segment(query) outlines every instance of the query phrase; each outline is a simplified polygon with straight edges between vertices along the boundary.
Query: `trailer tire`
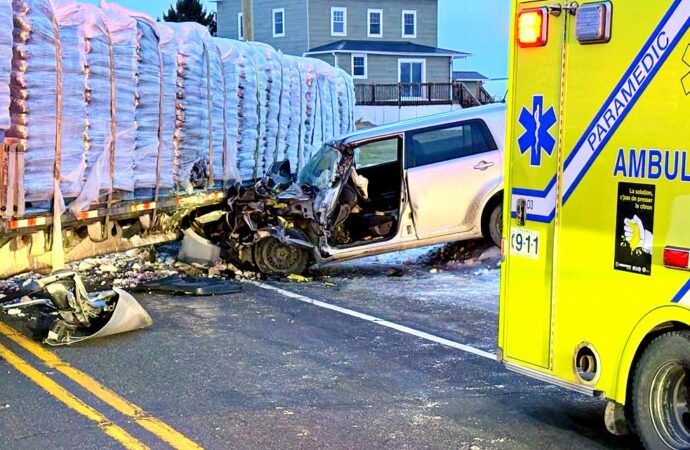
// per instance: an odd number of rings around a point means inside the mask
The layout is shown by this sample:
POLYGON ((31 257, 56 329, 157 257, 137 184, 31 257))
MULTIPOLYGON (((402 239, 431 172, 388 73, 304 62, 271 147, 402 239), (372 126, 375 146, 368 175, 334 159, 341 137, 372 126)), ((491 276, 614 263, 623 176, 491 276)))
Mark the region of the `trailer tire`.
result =
POLYGON ((690 449, 690 375, 690 331, 677 331, 663 334, 652 341, 643 352, 636 367, 632 387, 632 410, 635 430, 644 447, 650 450, 663 449, 690 449))
POLYGON ((254 247, 254 260, 257 267, 262 273, 269 275, 287 276, 293 274, 300 274, 304 272, 308 266, 310 254, 307 249, 286 245, 272 237, 268 237, 257 243, 254 247))

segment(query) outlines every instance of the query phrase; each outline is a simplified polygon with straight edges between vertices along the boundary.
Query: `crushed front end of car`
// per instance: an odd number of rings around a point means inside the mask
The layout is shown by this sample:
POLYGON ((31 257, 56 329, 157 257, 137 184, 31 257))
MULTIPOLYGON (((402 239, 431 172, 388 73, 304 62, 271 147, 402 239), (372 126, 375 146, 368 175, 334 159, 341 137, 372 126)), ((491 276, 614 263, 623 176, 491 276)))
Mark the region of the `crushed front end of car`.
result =
POLYGON ((188 225, 194 232, 220 247, 222 258, 243 265, 249 265, 265 274, 283 276, 302 273, 309 265, 320 258, 319 249, 331 237, 339 212, 335 211, 343 182, 349 178, 353 163, 353 154, 345 147, 341 148, 333 144, 327 144, 306 164, 298 176, 292 175, 289 161, 275 162, 258 182, 249 187, 238 185, 231 187, 228 192, 227 210, 220 214, 216 211, 210 211, 195 218, 188 225))

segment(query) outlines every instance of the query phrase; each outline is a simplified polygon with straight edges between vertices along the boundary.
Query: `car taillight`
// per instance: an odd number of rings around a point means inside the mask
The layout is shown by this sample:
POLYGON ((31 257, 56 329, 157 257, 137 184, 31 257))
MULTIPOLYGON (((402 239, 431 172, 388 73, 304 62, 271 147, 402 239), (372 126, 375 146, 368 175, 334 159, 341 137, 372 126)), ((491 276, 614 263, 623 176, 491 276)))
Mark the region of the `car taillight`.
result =
POLYGON ((548 13, 546 8, 540 8, 536 9, 528 9, 520 12, 518 18, 517 34, 518 44, 522 47, 537 47, 546 45, 548 38, 548 13))
POLYGON ((664 251, 664 264, 666 267, 686 270, 690 269, 690 249, 683 249, 670 247, 666 247, 664 251))

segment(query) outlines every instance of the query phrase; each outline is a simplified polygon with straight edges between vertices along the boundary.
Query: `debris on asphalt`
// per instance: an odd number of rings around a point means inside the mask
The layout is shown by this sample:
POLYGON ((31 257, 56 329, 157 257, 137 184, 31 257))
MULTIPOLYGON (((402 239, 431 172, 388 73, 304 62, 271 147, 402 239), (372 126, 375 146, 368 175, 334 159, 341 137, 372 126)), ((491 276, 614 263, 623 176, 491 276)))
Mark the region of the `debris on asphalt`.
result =
POLYGON ((421 264, 435 268, 452 268, 473 267, 481 265, 490 265, 495 267, 499 266, 501 258, 500 249, 491 242, 482 240, 476 240, 474 241, 465 241, 452 243, 444 245, 422 258, 421 264))
POLYGON ((68 270, 60 270, 46 277, 36 279, 25 284, 6 295, 0 301, 0 309, 14 316, 20 316, 23 309, 36 308, 44 319, 50 319, 50 324, 44 331, 43 341, 50 346, 68 345, 82 341, 145 328, 153 324, 150 316, 129 293, 120 289, 89 294, 78 274, 68 270))
POLYGON ((404 269, 399 267, 393 267, 388 270, 386 275, 388 276, 386 277, 395 277, 400 278, 398 277, 403 277, 405 273, 404 269))
POLYGON ((287 280, 299 283, 305 283, 313 281, 312 279, 304 276, 302 275, 292 274, 288 276, 287 275, 287 280))
POLYGON ((243 290, 242 285, 238 282, 234 281, 206 278, 182 277, 178 274, 160 280, 143 283, 136 288, 136 292, 143 292, 174 295, 203 296, 226 295, 239 293, 243 290))

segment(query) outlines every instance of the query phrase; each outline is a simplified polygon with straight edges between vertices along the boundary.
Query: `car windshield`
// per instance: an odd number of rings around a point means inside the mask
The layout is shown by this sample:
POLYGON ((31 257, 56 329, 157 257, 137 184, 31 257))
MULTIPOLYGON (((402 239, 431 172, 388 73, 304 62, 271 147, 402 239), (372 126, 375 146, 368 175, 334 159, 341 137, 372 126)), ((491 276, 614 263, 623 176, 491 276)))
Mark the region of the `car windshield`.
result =
POLYGON ((326 189, 330 188, 334 180, 335 172, 342 157, 341 153, 330 144, 326 144, 318 151, 304 167, 300 173, 298 180, 301 186, 307 185, 316 187, 319 189, 326 189))

